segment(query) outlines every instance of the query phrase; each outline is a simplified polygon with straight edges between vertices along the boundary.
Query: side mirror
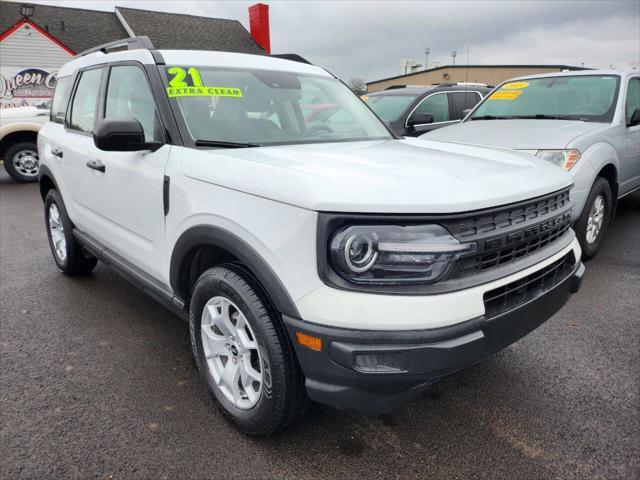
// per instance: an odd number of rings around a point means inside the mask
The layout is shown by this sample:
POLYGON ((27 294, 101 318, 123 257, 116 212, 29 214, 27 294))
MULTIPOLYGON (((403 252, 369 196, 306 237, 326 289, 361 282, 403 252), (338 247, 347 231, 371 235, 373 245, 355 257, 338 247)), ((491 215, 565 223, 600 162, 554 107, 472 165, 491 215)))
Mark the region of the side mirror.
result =
POLYGON ((416 113, 410 117, 408 121, 408 126, 413 126, 425 124, 429 124, 433 123, 434 119, 433 115, 430 113, 416 113))
POLYGON ((163 145, 159 142, 145 142, 145 136, 143 128, 140 122, 135 119, 103 119, 98 124, 94 130, 93 137, 95 146, 99 149, 105 151, 137 151, 148 150, 155 151, 163 145))
POLYGON ((631 127, 632 126, 640 125, 640 107, 637 107, 634 111, 629 122, 628 122, 627 126, 631 127))

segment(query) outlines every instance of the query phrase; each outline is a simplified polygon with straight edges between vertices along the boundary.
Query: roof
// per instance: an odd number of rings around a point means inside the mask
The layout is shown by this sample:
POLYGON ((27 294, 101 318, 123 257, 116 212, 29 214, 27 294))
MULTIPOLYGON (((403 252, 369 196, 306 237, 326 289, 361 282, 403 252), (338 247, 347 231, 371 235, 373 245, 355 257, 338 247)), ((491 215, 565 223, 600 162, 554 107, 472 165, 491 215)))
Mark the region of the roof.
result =
POLYGON ((145 35, 149 37, 157 49, 213 50, 254 54, 265 54, 264 50, 254 41, 250 34, 239 21, 233 20, 167 13, 119 7, 116 7, 136 35, 145 35))
POLYGON ((564 76, 579 76, 602 75, 609 75, 626 76, 634 74, 639 74, 640 72, 631 70, 614 70, 608 69, 598 70, 594 69, 592 70, 561 72, 554 72, 539 74, 534 74, 511 79, 508 81, 541 78, 564 76))
MULTIPOLYGON (((206 49, 257 54, 264 54, 264 50, 255 42, 247 30, 236 20, 232 20, 150 11, 119 7, 115 7, 135 35, 147 35, 157 48, 190 49, 206 49)), ((110 12, 36 4, 30 20, 74 52, 78 53, 99 45, 131 36, 119 19, 116 11, 110 12)), ((0 32, 4 32, 23 19, 20 10, 22 3, 0 1, 0 32)))
MULTIPOLYGON (((36 24, 70 49, 76 53, 97 45, 129 36, 114 13, 74 8, 55 7, 37 4, 34 10, 34 15, 30 17, 30 21, 36 24)), ((11 27, 23 18, 20 13, 21 3, 0 1, 0 31, 3 32, 11 27)))
POLYGON ((367 85, 384 81, 405 78, 414 75, 446 69, 456 69, 479 68, 553 68, 559 70, 586 70, 588 68, 564 65, 489 65, 468 65, 446 65, 425 70, 416 71, 404 74, 385 78, 367 82, 367 85))

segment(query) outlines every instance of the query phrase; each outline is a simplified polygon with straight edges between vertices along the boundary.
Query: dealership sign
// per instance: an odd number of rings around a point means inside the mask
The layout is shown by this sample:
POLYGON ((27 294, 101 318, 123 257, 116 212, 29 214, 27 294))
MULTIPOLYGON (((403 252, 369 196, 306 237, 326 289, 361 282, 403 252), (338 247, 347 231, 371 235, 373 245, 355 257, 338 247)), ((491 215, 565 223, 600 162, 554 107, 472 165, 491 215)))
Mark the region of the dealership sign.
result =
POLYGON ((16 68, 8 69, 2 69, 0 72, 0 107, 4 108, 9 107, 29 105, 39 103, 46 99, 52 97, 55 84, 57 71, 50 72, 45 70, 33 67, 17 69, 16 68))

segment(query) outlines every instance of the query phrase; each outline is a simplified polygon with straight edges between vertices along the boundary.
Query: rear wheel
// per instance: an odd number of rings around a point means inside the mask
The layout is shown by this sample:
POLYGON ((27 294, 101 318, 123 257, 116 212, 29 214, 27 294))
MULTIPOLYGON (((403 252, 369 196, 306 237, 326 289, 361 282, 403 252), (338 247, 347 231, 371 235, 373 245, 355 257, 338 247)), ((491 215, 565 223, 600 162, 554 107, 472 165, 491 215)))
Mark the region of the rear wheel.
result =
POLYGON ((70 275, 82 274, 91 272, 97 264, 97 259, 85 252, 73 236, 73 226, 68 216, 63 202, 59 194, 56 190, 50 190, 45 199, 45 220, 49 243, 56 266, 64 273, 70 275))
POLYGON ((247 434, 264 437, 276 434, 298 417, 304 406, 306 397, 301 371, 281 321, 261 293, 255 282, 242 268, 235 265, 223 265, 205 271, 197 280, 190 306, 190 326, 192 347, 198 368, 219 410, 231 421, 247 434))
POLYGON ((575 229, 579 242, 582 248, 583 258, 587 259, 593 257, 597 252, 601 245, 610 222, 612 209, 612 198, 611 187, 606 179, 599 177, 594 183, 588 197, 580 217, 576 222, 575 229))
POLYGON ((13 145, 6 150, 4 157, 4 162, 5 168, 10 176, 15 180, 21 182, 34 182, 38 180, 39 166, 39 159, 37 151, 37 145, 33 142, 21 142, 13 145))

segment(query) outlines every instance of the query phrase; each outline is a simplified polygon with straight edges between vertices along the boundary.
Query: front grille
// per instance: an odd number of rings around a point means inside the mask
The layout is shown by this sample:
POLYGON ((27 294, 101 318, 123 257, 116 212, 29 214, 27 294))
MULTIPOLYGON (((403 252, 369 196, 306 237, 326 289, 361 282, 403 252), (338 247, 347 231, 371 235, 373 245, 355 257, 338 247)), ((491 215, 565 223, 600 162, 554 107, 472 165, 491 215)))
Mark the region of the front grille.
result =
POLYGON ((501 265, 509 263, 526 256, 550 244, 562 236, 569 230, 571 221, 571 213, 566 213, 565 215, 557 217, 552 221, 557 224, 550 229, 514 246, 500 249, 484 255, 480 255, 469 258, 464 258, 458 261, 454 269, 454 275, 460 278, 467 277, 501 265))
POLYGON ((467 278, 521 259, 551 244, 565 235, 570 228, 572 207, 568 189, 517 204, 467 214, 441 223, 457 239, 462 242, 475 242, 477 247, 475 253, 458 260, 447 276, 447 280, 467 278))
POLYGON ((481 213, 470 218, 466 218, 453 222, 447 223, 447 228, 453 236, 461 240, 481 234, 494 232, 529 221, 548 216, 570 204, 569 189, 561 191, 537 199, 501 209, 497 209, 488 213, 481 213))
POLYGON ((538 271, 518 280, 485 293, 483 298, 485 309, 485 318, 490 319, 503 313, 514 309, 538 297, 554 287, 566 278, 572 271, 576 261, 573 250, 558 260, 538 271))

